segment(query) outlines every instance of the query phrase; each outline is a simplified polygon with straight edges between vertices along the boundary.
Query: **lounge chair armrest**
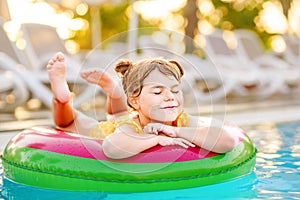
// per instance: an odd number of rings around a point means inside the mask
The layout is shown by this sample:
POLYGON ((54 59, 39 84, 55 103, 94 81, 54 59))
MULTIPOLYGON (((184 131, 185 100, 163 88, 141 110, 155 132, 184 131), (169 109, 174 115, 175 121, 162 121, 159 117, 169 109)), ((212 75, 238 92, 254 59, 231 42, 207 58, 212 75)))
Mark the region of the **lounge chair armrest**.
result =
POLYGON ((259 57, 254 60, 257 63, 261 66, 264 67, 274 67, 278 69, 286 69, 290 67, 290 65, 288 63, 281 59, 277 57, 270 55, 266 54, 264 55, 259 57))
POLYGON ((256 64, 256 63, 249 60, 243 59, 244 58, 239 58, 235 57, 233 58, 229 56, 228 57, 222 56, 218 56, 215 60, 214 64, 221 65, 221 66, 226 68, 239 69, 245 68, 249 69, 250 68, 255 69, 259 69, 259 65, 256 64))

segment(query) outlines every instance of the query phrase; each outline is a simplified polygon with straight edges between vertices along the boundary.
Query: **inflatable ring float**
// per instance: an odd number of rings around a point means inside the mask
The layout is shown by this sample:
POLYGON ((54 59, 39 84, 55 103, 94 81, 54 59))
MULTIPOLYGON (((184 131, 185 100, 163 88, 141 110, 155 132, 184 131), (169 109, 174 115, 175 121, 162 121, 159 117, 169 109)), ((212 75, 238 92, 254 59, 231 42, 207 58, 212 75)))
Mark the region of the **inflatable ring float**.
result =
POLYGON ((156 146, 130 158, 118 160, 109 159, 103 154, 101 146, 102 141, 93 138, 65 132, 60 130, 46 127, 37 127, 30 129, 23 130, 12 139, 7 145, 3 153, 2 160, 5 177, 15 182, 36 187, 61 190, 80 191, 125 192, 143 192, 189 188, 218 183, 234 179, 252 172, 254 168, 256 155, 256 150, 251 141, 243 131, 237 127, 231 127, 236 128, 244 136, 236 147, 230 152, 223 154, 216 154, 197 147, 190 147, 186 149, 179 146, 156 146))

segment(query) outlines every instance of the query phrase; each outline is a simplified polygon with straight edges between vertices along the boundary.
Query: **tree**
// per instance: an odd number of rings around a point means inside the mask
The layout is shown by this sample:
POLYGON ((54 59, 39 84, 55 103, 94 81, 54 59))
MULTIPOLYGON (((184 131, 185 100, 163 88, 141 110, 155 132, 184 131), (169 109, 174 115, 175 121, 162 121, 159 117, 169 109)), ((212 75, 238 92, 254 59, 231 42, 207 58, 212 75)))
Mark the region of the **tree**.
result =
POLYGON ((280 0, 283 10, 283 13, 286 17, 288 20, 288 12, 291 7, 292 0, 280 0))
POLYGON ((195 32, 197 29, 198 20, 197 15, 197 11, 198 9, 196 5, 196 1, 194 0, 187 0, 186 6, 185 6, 183 10, 183 14, 187 21, 187 26, 186 24, 185 30, 186 38, 185 36, 186 51, 187 53, 191 53, 193 52, 195 47, 194 48, 193 40, 195 36, 195 32))

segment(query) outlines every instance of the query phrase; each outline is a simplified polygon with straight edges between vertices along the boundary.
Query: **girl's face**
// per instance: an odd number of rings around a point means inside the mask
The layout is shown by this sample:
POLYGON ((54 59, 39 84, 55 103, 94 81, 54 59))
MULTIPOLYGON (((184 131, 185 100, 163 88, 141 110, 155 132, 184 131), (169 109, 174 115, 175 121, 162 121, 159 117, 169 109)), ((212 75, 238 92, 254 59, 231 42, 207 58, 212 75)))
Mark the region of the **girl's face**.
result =
POLYGON ((146 78, 143 83, 143 88, 140 95, 132 101, 132 105, 138 112, 141 125, 144 126, 150 122, 155 122, 167 124, 171 124, 178 117, 182 110, 183 102, 183 97, 179 82, 172 76, 167 76, 161 73, 159 70, 155 69, 146 78))

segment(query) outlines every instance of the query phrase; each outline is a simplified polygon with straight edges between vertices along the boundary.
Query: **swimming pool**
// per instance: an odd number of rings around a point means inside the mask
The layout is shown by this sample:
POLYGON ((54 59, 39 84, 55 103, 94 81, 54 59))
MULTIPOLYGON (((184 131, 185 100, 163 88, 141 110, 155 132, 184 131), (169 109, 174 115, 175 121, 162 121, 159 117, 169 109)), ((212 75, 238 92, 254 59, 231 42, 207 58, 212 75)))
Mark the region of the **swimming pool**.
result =
POLYGON ((243 127, 252 139, 258 149, 256 169, 254 173, 232 181, 208 186, 189 189, 170 191, 143 193, 116 194, 110 193, 54 191, 25 186, 11 182, 3 177, 2 167, 0 165, 0 199, 55 199, 131 199, 167 199, 210 199, 300 199, 300 123, 291 123, 282 125, 266 124, 248 127, 243 127))

